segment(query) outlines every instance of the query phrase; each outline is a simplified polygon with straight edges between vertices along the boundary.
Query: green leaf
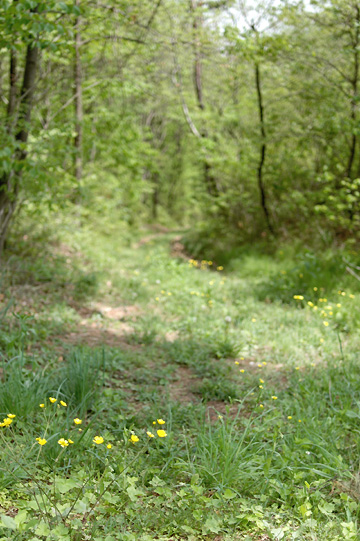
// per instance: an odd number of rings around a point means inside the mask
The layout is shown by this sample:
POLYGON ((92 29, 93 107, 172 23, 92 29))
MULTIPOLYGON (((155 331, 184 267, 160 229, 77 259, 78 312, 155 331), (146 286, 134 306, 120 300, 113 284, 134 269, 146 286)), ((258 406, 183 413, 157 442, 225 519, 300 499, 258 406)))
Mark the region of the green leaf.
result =
POLYGON ((203 533, 205 534, 211 532, 217 534, 221 529, 221 524, 220 520, 217 517, 213 516, 209 518, 208 518, 205 523, 203 527, 203 533))
POLYGON ((50 532, 49 526, 43 521, 40 521, 37 528, 36 527, 35 533, 40 536, 48 536, 50 532))
POLYGON ((227 500, 234 499, 232 498, 236 497, 236 493, 229 489, 226 489, 223 494, 223 498, 227 500))
POLYGON ((56 480, 55 486, 56 484, 56 489, 62 494, 63 494, 69 491, 74 488, 79 487, 80 485, 79 481, 76 481, 72 479, 68 479, 58 478, 56 480))
POLYGON ((17 529, 17 525, 14 519, 13 518, 6 515, 1 515, 1 521, 3 526, 10 529, 15 530, 17 529))

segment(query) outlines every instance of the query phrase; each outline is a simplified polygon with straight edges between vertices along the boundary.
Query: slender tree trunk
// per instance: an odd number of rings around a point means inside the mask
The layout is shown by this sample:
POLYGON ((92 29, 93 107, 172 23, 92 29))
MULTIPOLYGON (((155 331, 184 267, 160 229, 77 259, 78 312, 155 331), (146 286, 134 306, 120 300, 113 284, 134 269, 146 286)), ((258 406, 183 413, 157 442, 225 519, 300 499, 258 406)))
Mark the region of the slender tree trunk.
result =
MULTIPOLYGON (((75 106, 75 132, 76 134, 74 139, 75 155, 75 177, 79 188, 82 177, 83 163, 82 149, 83 133, 82 122, 83 124, 83 110, 82 87, 82 75, 81 56, 80 52, 81 46, 81 36, 80 29, 81 19, 78 15, 75 22, 75 55, 74 70, 75 92, 75 98, 74 102, 75 106)), ((80 8, 80 0, 75 0, 75 5, 80 8)))
MULTIPOLYGON (((197 0, 190 0, 190 8, 193 14, 193 26, 194 38, 193 42, 194 56, 194 61, 193 76, 195 92, 198 106, 201 111, 205 111, 205 106, 203 96, 202 73, 201 48, 200 37, 200 32, 202 25, 202 19, 196 14, 197 9, 202 4, 197 0)), ((219 189, 215 178, 212 169, 208 156, 206 154, 203 161, 203 168, 205 184, 209 195, 215 198, 219 193, 219 189)), ((201 137, 205 140, 208 136, 207 130, 204 128, 201 132, 201 137)))
POLYGON ((263 179, 263 168, 265 163, 267 146, 266 148, 266 141, 265 114, 263 102, 261 83, 261 77, 259 65, 256 62, 255 67, 255 72, 256 86, 258 105, 261 136, 261 142, 260 155, 257 173, 259 192, 260 190, 261 205, 269 231, 273 234, 275 233, 271 224, 269 212, 267 204, 267 199, 263 179))
POLYGON ((153 220, 157 220, 158 218, 159 193, 159 173, 157 173, 159 172, 153 173, 152 178, 153 187, 152 196, 152 216, 153 220))
MULTIPOLYGON (((39 57, 39 48, 34 44, 29 44, 26 53, 25 66, 23 78, 18 116, 16 124, 16 131, 15 140, 19 143, 19 147, 15 151, 14 159, 15 163, 20 162, 25 160, 27 155, 26 146, 29 133, 29 125, 30 121, 35 83, 39 57)), ((10 173, 0 178, 0 255, 3 248, 9 224, 16 208, 17 198, 21 176, 21 170, 14 167, 10 173)), ((13 91, 10 83, 10 91, 13 91)))
POLYGON ((17 88, 17 53, 15 49, 11 49, 10 54, 9 82, 9 95, 7 111, 7 117, 8 131, 11 132, 14 121, 14 116, 16 108, 17 88))
POLYGON ((355 6, 356 14, 355 34, 353 42, 354 60, 354 67, 353 76, 351 82, 352 89, 351 110, 351 114, 350 114, 353 133, 351 139, 350 152, 346 172, 346 177, 351 178, 353 163, 354 161, 357 143, 357 135, 354 133, 357 120, 357 105, 358 89, 359 67, 359 58, 360 24, 360 9, 358 5, 355 6))

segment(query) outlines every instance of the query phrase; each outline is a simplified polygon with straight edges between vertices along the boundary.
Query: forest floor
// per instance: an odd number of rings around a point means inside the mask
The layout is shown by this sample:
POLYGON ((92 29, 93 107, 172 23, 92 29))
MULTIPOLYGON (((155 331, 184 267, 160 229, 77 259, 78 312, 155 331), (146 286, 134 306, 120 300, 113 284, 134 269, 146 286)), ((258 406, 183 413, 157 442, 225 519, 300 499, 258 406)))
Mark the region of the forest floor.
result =
POLYGON ((195 260, 187 255, 178 232, 147 233, 125 245, 103 235, 87 244, 80 238, 34 248, 24 236, 18 253, 9 255, 2 277, 0 342, 2 354, 0 412, 16 414, 10 438, 2 431, 3 455, 0 459, 1 540, 175 540, 179 539, 250 540, 284 539, 321 540, 359 539, 360 366, 358 362, 360 306, 357 280, 351 277, 337 276, 330 270, 298 260, 281 250, 271 256, 249 248, 227 267, 222 261, 195 260), (63 436, 76 442, 63 448, 56 441, 63 436), (81 433, 73 424, 73 418, 81 418, 81 433), (48 440, 43 446, 35 444, 35 436, 48 440), (68 405, 61 409, 54 408, 61 400, 68 405), (105 440, 99 444, 93 439, 98 435, 105 440), (49 396, 58 400, 53 408, 49 396))

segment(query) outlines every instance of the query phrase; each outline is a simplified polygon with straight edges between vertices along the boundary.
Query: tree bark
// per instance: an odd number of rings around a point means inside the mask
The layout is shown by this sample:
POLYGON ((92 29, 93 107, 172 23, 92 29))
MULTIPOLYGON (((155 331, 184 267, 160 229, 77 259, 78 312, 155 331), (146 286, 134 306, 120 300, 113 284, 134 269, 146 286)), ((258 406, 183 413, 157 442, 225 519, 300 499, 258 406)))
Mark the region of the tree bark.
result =
POLYGON ((258 107, 260 124, 261 138, 260 158, 257 171, 258 185, 260 193, 261 205, 265 217, 266 223, 270 233, 274 235, 274 231, 270 219, 269 210, 268 210, 266 193, 263 180, 263 169, 265 162, 267 149, 266 144, 265 114, 262 94, 260 69, 257 62, 255 65, 255 73, 258 107))
MULTIPOLYGON (((356 16, 355 33, 353 42, 354 60, 354 69, 351 81, 352 90, 351 109, 350 119, 354 131, 357 120, 357 101, 358 89, 359 67, 359 58, 360 24, 360 9, 358 5, 355 6, 356 12, 356 16)), ((346 172, 346 177, 351 178, 352 169, 355 156, 357 141, 357 135, 353 132, 351 139, 350 152, 346 172)))
MULTIPOLYGON (((201 111, 205 111, 205 106, 203 96, 202 73, 201 50, 199 35, 202 23, 201 19, 196 12, 197 8, 201 6, 201 2, 197 0, 190 0, 190 8, 193 14, 193 27, 194 37, 193 41, 194 55, 194 61, 193 76, 195 92, 198 106, 201 111)), ((203 168, 205 185, 210 196, 215 197, 219 195, 219 191, 217 183, 212 171, 212 167, 206 154, 203 160, 203 168)), ((200 134, 203 139, 207 139, 208 135, 207 131, 204 127, 200 134)))
MULTIPOLYGON (((74 100, 75 108, 75 132, 76 134, 74 139, 75 155, 75 176, 79 188, 82 177, 83 165, 82 147, 83 137, 83 108, 82 85, 82 75, 81 56, 80 52, 81 46, 81 36, 80 29, 81 19, 78 15, 75 22, 75 55, 74 70, 75 92, 74 100)), ((75 0, 75 4, 78 8, 80 5, 80 0, 75 0)))
POLYGON ((9 80, 9 95, 7 111, 7 117, 8 131, 11 132, 11 127, 14 121, 14 115, 16 108, 17 86, 16 88, 17 78, 17 54, 15 49, 11 49, 10 54, 9 80))
POLYGON ((33 98, 39 55, 39 48, 34 44, 29 44, 26 51, 25 66, 21 91, 18 118, 16 124, 16 130, 15 139, 18 144, 14 154, 14 166, 9 174, 3 176, 0 180, 0 254, 2 252, 8 229, 9 224, 16 208, 17 198, 21 176, 21 168, 17 167, 15 163, 23 162, 27 157, 26 145, 28 138, 33 98))

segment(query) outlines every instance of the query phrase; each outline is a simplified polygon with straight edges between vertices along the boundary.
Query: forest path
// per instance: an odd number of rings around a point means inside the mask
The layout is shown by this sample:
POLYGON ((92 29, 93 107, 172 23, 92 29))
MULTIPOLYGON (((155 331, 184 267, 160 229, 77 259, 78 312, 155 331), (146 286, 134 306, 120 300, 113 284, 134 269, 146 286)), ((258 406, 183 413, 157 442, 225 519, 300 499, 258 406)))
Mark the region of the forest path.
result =
POLYGON ((260 288, 282 271, 283 262, 270 257, 249 251, 228 268, 203 260, 188 259, 178 232, 164 231, 149 234, 127 247, 120 246, 115 250, 111 247, 111 254, 104 245, 102 257, 106 263, 99 289, 95 297, 78 311, 82 316, 76 327, 62 338, 62 342, 73 345, 84 344, 94 348, 104 346, 114 351, 121 351, 124 358, 121 373, 109 378, 109 385, 122 391, 127 406, 138 412, 156 400, 179 405, 204 404, 213 417, 228 410, 236 414, 238 401, 248 393, 247 401, 251 406, 288 388, 289 374, 296 370, 300 373, 324 361, 325 356, 335 357, 338 353, 337 335, 325 327, 318 316, 306 310, 301 310, 291 297, 288 303, 273 303, 261 299, 260 288), (267 382, 266 394, 261 387, 261 381, 267 382))

